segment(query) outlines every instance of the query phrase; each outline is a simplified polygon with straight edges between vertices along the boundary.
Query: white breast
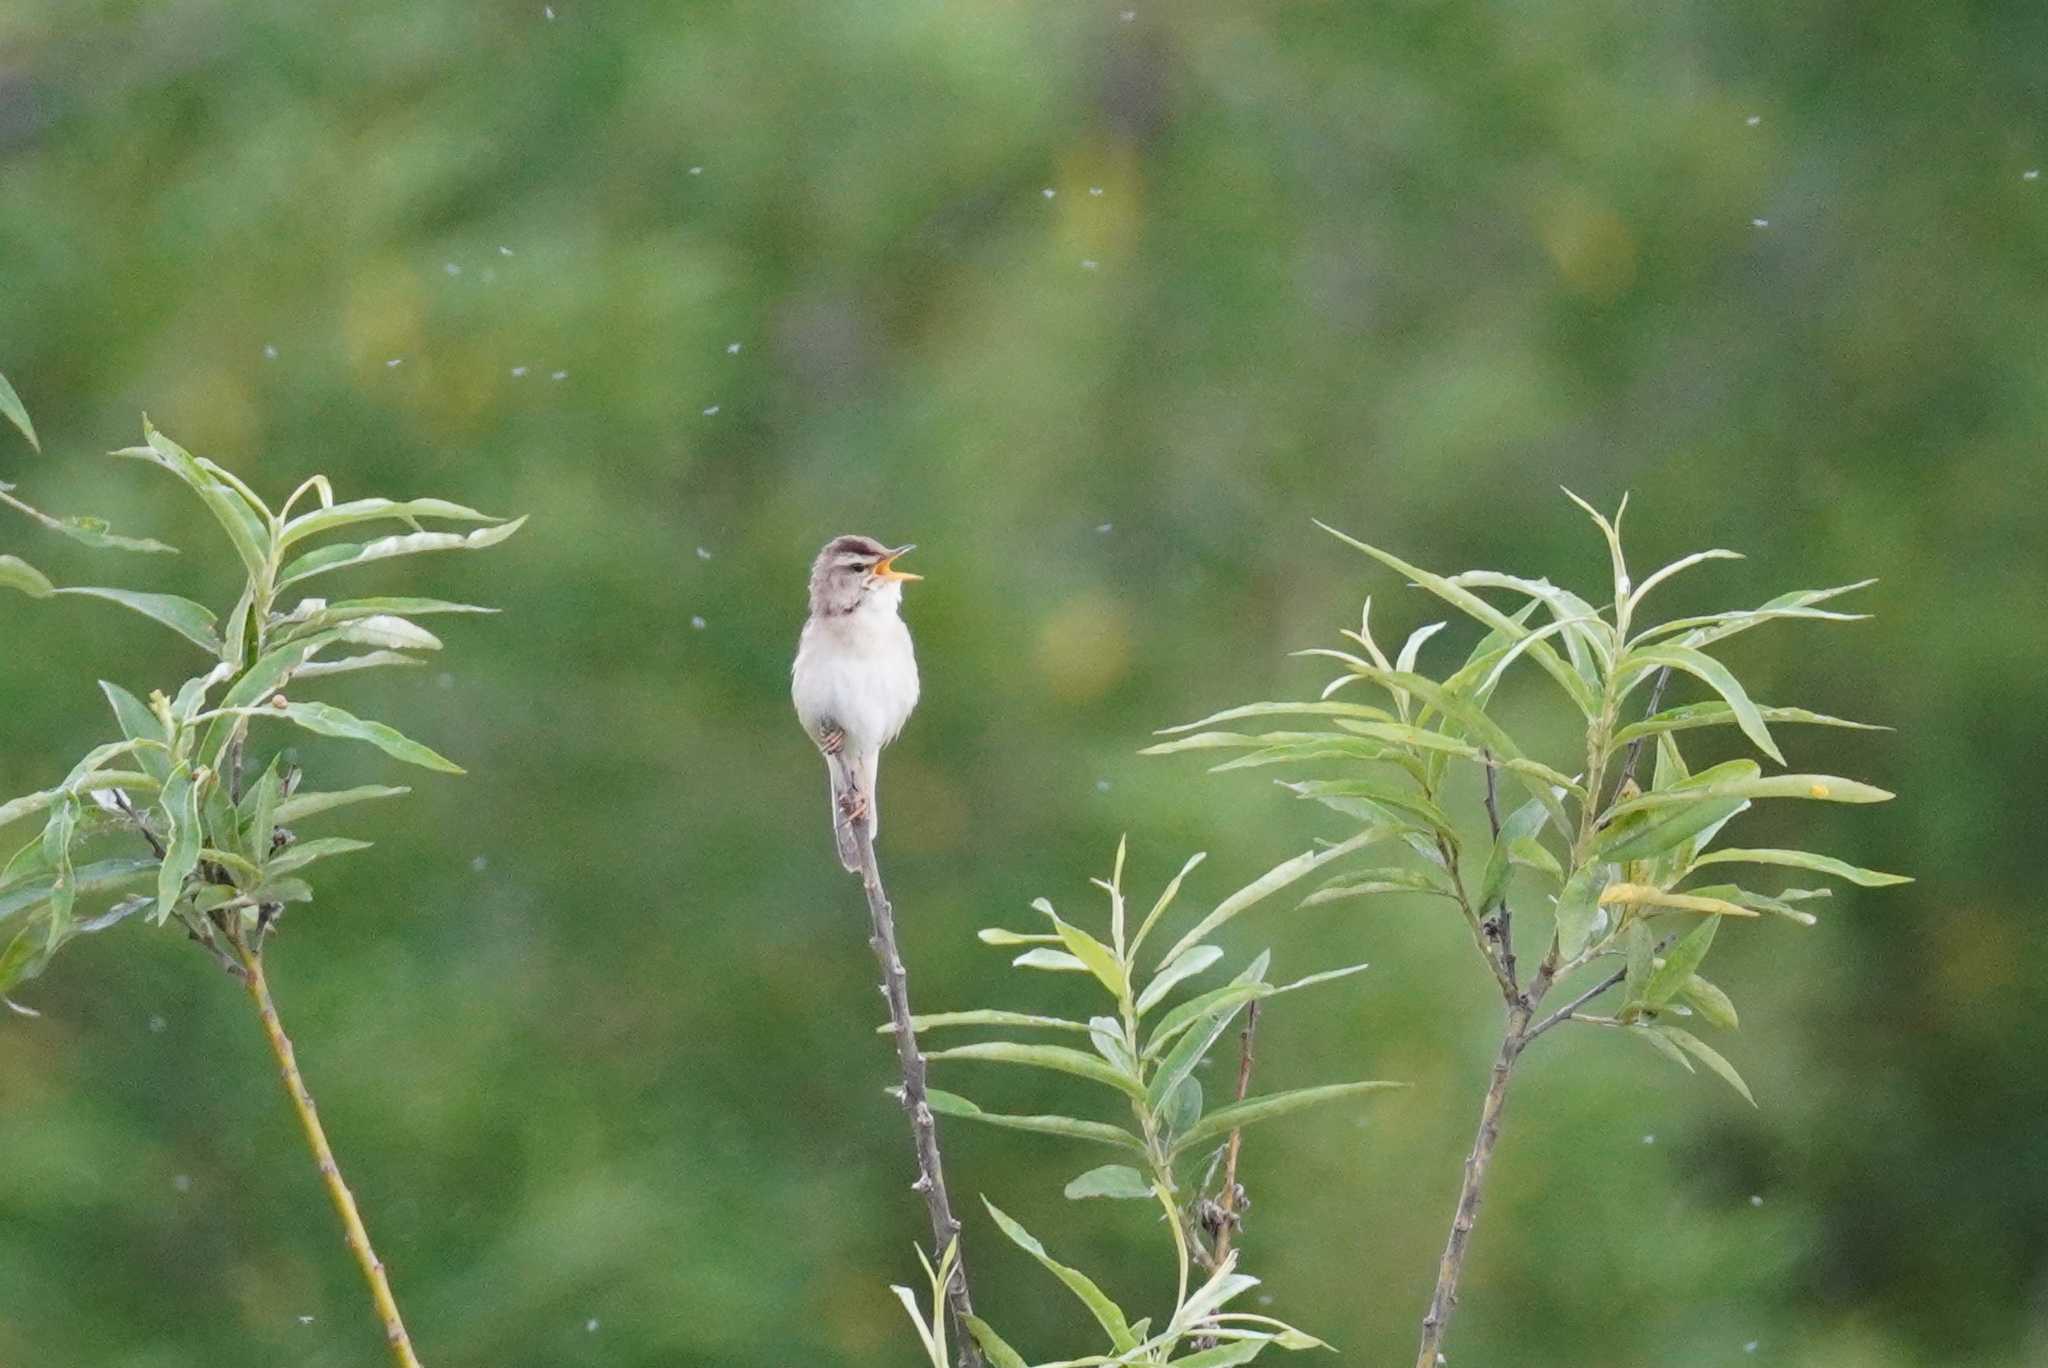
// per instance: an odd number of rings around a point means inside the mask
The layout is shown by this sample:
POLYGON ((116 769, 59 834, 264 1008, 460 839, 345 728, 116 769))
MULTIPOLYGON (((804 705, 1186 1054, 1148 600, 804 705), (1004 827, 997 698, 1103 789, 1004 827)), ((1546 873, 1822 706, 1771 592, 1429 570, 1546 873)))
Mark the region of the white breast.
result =
POLYGON ((895 611, 894 596, 874 595, 852 613, 808 620, 805 626, 793 672, 792 695, 801 722, 814 734, 827 722, 845 730, 849 744, 863 750, 878 750, 901 731, 918 699, 919 686, 913 649, 907 628, 895 611))

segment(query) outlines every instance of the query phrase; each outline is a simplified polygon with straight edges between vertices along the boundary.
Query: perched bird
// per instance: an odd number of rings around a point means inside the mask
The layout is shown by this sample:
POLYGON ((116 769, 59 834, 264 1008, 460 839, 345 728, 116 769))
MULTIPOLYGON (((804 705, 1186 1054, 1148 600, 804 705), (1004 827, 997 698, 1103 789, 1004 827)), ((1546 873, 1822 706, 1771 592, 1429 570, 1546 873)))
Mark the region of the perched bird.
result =
POLYGON ((910 635, 899 615, 903 583, 922 577, 893 568, 895 560, 915 548, 910 544, 891 549, 869 537, 846 534, 827 543, 814 562, 809 583, 809 609, 793 668, 792 698, 800 721, 826 760, 830 782, 833 824, 839 857, 847 870, 859 873, 863 865, 854 827, 865 819, 871 840, 878 835, 876 786, 879 751, 900 732, 919 698, 919 681, 910 635))

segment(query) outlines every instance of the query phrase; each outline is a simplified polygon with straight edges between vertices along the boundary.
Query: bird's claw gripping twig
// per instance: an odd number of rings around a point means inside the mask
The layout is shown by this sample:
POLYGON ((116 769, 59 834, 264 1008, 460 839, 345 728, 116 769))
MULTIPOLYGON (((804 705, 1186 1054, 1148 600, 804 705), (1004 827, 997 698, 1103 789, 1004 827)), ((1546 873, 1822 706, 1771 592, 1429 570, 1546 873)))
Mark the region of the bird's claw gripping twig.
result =
POLYGON ((828 756, 840 754, 844 746, 845 734, 843 729, 834 727, 821 732, 816 742, 821 752, 828 756))
POLYGON ((859 823, 867 817, 869 810, 869 802, 866 793, 858 790, 850 790, 841 794, 839 800, 840 809, 845 819, 850 823, 859 823))

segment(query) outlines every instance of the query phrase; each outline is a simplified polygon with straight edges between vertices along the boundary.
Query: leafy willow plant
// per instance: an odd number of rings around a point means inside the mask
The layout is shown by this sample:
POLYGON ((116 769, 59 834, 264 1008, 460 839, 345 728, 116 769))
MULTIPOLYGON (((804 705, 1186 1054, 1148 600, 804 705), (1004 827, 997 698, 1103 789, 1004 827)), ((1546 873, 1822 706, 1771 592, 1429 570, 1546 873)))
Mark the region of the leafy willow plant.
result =
MULTIPOLYGON (((1208 1107, 1197 1071, 1235 1019, 1265 999, 1362 971, 1363 963, 1276 986, 1267 979, 1271 952, 1261 951, 1227 982, 1167 1006, 1177 988, 1217 968, 1225 952, 1207 939, 1244 911, 1352 846, 1297 856, 1224 900, 1148 963, 1143 951, 1202 855, 1189 859, 1132 931, 1122 886, 1126 847, 1120 842, 1111 878, 1092 881, 1108 895, 1107 940, 1063 919, 1043 897, 1032 904, 1048 921, 1048 931, 981 930, 980 939, 995 946, 1027 946, 1012 962, 1022 969, 1085 974, 1103 991, 1108 1010, 1085 1021, 991 1008, 914 1017, 917 1030, 983 1027, 1086 1036, 1093 1052, 1064 1045, 998 1039, 933 1051, 932 1062, 983 1061, 1057 1071, 1095 1085, 1131 1118, 1123 1125, 1062 1115, 1015 1115, 991 1112, 955 1092, 927 1091, 932 1111, 993 1125, 1091 1142, 1115 1150, 1123 1161, 1088 1169, 1065 1186, 1066 1197, 1126 1199, 1156 1204, 1164 1213, 1172 1242, 1177 1291, 1173 1308, 1155 1330, 1150 1320, 1135 1321, 1088 1276, 1053 1259, 1038 1240, 993 1204, 984 1202, 1000 1230, 1056 1277, 1089 1310, 1109 1342, 1105 1352, 1059 1362, 1064 1365, 1169 1364, 1200 1368, 1247 1362, 1268 1347, 1321 1348, 1321 1340, 1268 1317, 1224 1309, 1259 1280, 1236 1271, 1240 1252, 1230 1248, 1235 1174, 1215 1190, 1216 1176, 1241 1127, 1314 1105, 1399 1085, 1372 1081, 1310 1087, 1208 1107)), ((995 1368, 1025 1368, 1025 1359, 981 1318, 968 1316, 968 1328, 995 1368)), ((933 1363, 943 1365, 944 1339, 936 1339, 918 1318, 933 1363)), ((935 1295, 946 1286, 934 1273, 935 1295)))
POLYGON ((1634 583, 1624 559, 1618 524, 1571 495, 1596 523, 1610 551, 1613 597, 1599 607, 1549 582, 1485 570, 1440 576, 1329 528, 1324 529, 1481 623, 1487 633, 1458 668, 1439 679, 1419 671, 1418 653, 1444 622, 1417 628, 1391 660, 1372 637, 1369 598, 1358 631, 1344 633, 1365 653, 1320 649, 1300 653, 1335 660, 1343 669, 1316 701, 1253 703, 1169 731, 1190 734, 1152 748, 1153 754, 1227 747, 1247 752, 1215 769, 1329 764, 1339 776, 1281 780, 1283 787, 1360 823, 1360 831, 1328 854, 1390 850, 1398 862, 1340 873, 1306 901, 1322 902, 1388 892, 1433 894, 1455 906, 1505 1003, 1505 1022, 1417 1351, 1417 1368, 1438 1364, 1513 1069, 1529 1043, 1562 1024, 1579 1023, 1622 1032, 1689 1070, 1701 1064, 1754 1103, 1747 1086, 1722 1054, 1677 1021, 1696 1020, 1731 1031, 1739 1022, 1729 995, 1699 973, 1723 920, 1773 915, 1806 926, 1827 889, 1756 889, 1724 880, 1724 865, 1803 870, 1871 887, 1908 881, 1801 849, 1714 847, 1724 827, 1759 798, 1871 803, 1893 795, 1864 783, 1823 774, 1766 774, 1747 757, 1693 771, 1679 748, 1681 732, 1732 725, 1773 763, 1785 764, 1770 724, 1866 725, 1753 700, 1730 668, 1704 649, 1767 622, 1792 619, 1842 621, 1858 617, 1816 606, 1871 582, 1784 594, 1756 608, 1646 623, 1642 610, 1651 591, 1691 566, 1737 554, 1715 549, 1686 556, 1634 583), (1526 657, 1556 685, 1584 725, 1584 756, 1575 775, 1534 759, 1487 710, 1505 670, 1526 657), (1483 768, 1488 842, 1473 843, 1445 809, 1447 772, 1453 761, 1483 768), (1515 910, 1537 893, 1552 906, 1533 973, 1518 960, 1515 910), (1216 727, 1271 715, 1310 718, 1316 729, 1250 734, 1216 727), (1674 671, 1703 683, 1713 697, 1665 709, 1661 696, 1674 671), (1359 683, 1384 692, 1384 706, 1332 698, 1359 683), (1503 814, 1498 793, 1503 781, 1523 790, 1527 800, 1503 814), (1647 716, 1624 723, 1624 711, 1647 684, 1647 716), (1647 791, 1637 783, 1638 758, 1655 748, 1647 791), (1521 600, 1503 610, 1479 591, 1521 600), (1554 989, 1568 1000, 1546 1013, 1542 1009, 1554 989))
POLYGON ((368 842, 337 836, 300 840, 292 825, 353 803, 403 794, 406 788, 378 785, 323 791, 301 789, 302 770, 282 751, 257 764, 249 758, 253 723, 268 718, 323 736, 367 742, 395 759, 436 771, 461 773, 451 761, 386 725, 304 697, 301 688, 333 673, 413 663, 442 643, 414 617, 493 610, 427 598, 324 599, 304 596, 308 581, 335 571, 420 552, 488 547, 521 526, 441 499, 336 501, 324 475, 305 480, 276 512, 228 470, 187 452, 145 422, 145 444, 115 454, 158 464, 181 480, 213 513, 245 572, 244 586, 222 626, 210 608, 179 596, 99 588, 62 591, 20 559, 0 556, 0 583, 40 597, 63 592, 89 593, 122 604, 174 630, 210 655, 212 663, 170 692, 152 691, 146 702, 118 684, 101 682, 121 738, 93 747, 58 784, 0 804, 0 828, 40 814, 44 827, 0 866, 0 993, 38 975, 67 941, 142 913, 152 925, 176 924, 243 984, 260 1018, 325 1186, 368 1285, 395 1363, 418 1364, 384 1272, 341 1175, 272 1000, 264 969, 264 945, 286 906, 313 899, 306 873, 316 861, 365 848, 368 842), (392 521, 412 529, 359 542, 331 540, 331 533, 392 521), (422 518, 483 524, 467 533, 422 530, 422 518))

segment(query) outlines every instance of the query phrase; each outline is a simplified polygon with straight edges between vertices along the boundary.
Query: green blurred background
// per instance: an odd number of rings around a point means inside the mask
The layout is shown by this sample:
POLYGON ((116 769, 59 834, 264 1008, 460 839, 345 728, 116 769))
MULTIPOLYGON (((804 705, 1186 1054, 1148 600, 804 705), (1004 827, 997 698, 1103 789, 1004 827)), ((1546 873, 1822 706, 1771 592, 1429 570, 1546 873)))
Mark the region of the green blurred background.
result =
MULTIPOLYGON (((1670 611, 1747 607, 1782 590, 1881 575, 1865 625, 1760 629, 1728 651, 1758 697, 1895 725, 1896 734, 1789 732, 1793 763, 1898 789, 1885 808, 1781 808, 1745 819, 1745 844, 1811 844, 1921 881, 1837 898, 1819 927, 1731 926, 1716 956, 1745 1024, 1725 1045, 1762 1107, 1606 1034, 1552 1036, 1521 1073, 1451 1348, 1454 1365, 2013 1364, 2048 1362, 2048 1079, 2036 852, 2048 558, 2040 514, 2048 377, 2044 7, 1832 0, 1780 7, 1438 3, 662 5, 11 0, 0 15, 0 361, 40 424, 44 458, 0 432, 0 473, 54 512, 94 512, 187 549, 174 563, 84 551, 10 517, 0 537, 59 579, 232 596, 211 523, 162 472, 100 458, 153 420, 274 495, 323 470, 342 494, 439 495, 534 519, 504 548, 353 573, 350 588, 483 599, 504 616, 448 622, 446 667, 335 680, 328 697, 394 721, 470 768, 326 825, 379 843, 335 866, 271 953, 280 1005, 425 1357, 432 1365, 908 1365, 917 1349, 885 1284, 911 1280, 921 1223, 855 886, 832 861, 820 767, 790 716, 785 687, 809 556, 844 530, 921 543, 909 602, 926 702, 888 762, 886 860, 920 1008, 1073 1006, 1074 984, 1010 971, 973 928, 1027 922, 1034 895, 1090 917, 1119 832, 1141 895, 1202 848, 1195 910, 1343 823, 1280 797, 1257 772, 1201 780, 1195 758, 1137 759, 1150 729, 1254 697, 1308 695, 1326 673, 1285 653, 1331 640, 1370 591, 1386 637, 1443 614, 1308 524, 1315 515, 1441 570, 1492 566, 1598 588, 1606 557, 1560 483, 1610 508, 1626 489, 1638 565, 1715 545, 1749 552, 1663 590, 1670 611)), ((135 923, 72 946, 0 1026, 0 1364, 163 1367, 377 1362, 376 1334, 244 999, 191 946, 135 923)), ((1415 1090, 1250 1133, 1248 1256, 1271 1305, 1363 1364, 1407 1363, 1498 1024, 1498 1004, 1455 917, 1394 898, 1247 918, 1229 939, 1292 975, 1368 958, 1370 973, 1275 1005, 1262 1024, 1261 1086, 1389 1076, 1415 1090)), ((1098 1155, 956 1123, 944 1131, 983 1310, 1038 1359, 1092 1350, 1074 1306, 978 1210, 984 1191, 1134 1306, 1170 1297, 1163 1231, 1128 1204, 1064 1202, 1058 1187, 1098 1155)), ((172 686, 201 661, 173 637, 104 604, 0 596, 0 792, 39 788, 110 730, 92 681, 172 686)), ((959 1066, 942 1079, 1009 1111, 1073 1106, 1063 1080, 959 1066)), ((1569 768, 1572 744, 1539 677, 1504 695, 1508 715, 1569 768)), ((372 752, 312 742, 318 785, 392 777, 372 752)), ((1454 627, 1424 662, 1459 659, 1474 634, 1454 627)))

